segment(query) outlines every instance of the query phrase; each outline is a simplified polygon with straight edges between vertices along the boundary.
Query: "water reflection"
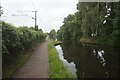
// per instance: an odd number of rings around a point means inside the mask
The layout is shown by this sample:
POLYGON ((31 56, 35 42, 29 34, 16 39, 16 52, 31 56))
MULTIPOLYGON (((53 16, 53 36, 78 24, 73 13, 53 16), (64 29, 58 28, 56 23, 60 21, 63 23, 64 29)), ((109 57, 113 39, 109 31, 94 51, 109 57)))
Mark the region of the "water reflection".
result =
POLYGON ((103 56, 104 54, 104 50, 96 51, 94 48, 92 52, 96 57, 97 55, 97 57, 100 61, 100 62, 104 67, 105 65, 105 60, 103 56))
POLYGON ((76 67, 75 69, 76 65, 75 66, 74 62, 70 62, 70 63, 65 59, 64 58, 61 46, 59 45, 55 47, 59 55, 59 57, 62 61, 64 65, 69 71, 73 76, 72 77, 76 78, 77 77, 76 72, 76 67))
POLYGON ((118 76, 118 49, 113 48, 108 46, 101 45, 97 45, 83 44, 67 45, 63 44, 62 46, 64 58, 69 62, 74 62, 76 64, 77 76, 79 78, 117 78, 118 76))

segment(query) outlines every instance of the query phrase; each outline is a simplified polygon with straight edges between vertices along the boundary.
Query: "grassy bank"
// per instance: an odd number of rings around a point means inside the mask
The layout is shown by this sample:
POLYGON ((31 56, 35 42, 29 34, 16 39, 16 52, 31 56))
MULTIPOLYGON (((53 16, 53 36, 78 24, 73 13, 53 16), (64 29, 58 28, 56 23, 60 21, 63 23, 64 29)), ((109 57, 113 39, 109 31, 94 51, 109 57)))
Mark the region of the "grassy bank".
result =
POLYGON ((48 49, 49 61, 49 77, 52 78, 70 78, 70 75, 68 71, 64 66, 62 62, 59 58, 58 54, 54 46, 54 43, 57 43, 55 41, 51 41, 48 45, 48 49))
POLYGON ((25 52, 20 54, 15 58, 11 64, 3 68, 2 77, 5 78, 12 78, 16 73, 22 66, 22 64, 23 66, 30 57, 31 56, 38 45, 37 44, 34 48, 30 49, 25 52))
POLYGON ((100 45, 107 44, 107 41, 106 40, 98 39, 93 40, 95 39, 85 38, 82 37, 80 40, 80 42, 88 44, 96 44, 100 45))
POLYGON ((116 43, 118 43, 118 41, 114 42, 116 41, 109 39, 111 38, 102 37, 95 39, 90 38, 92 39, 89 38, 83 38, 83 36, 80 40, 80 42, 87 44, 92 44, 99 45, 103 45, 107 46, 114 47, 118 48, 119 46, 120 45, 116 43))

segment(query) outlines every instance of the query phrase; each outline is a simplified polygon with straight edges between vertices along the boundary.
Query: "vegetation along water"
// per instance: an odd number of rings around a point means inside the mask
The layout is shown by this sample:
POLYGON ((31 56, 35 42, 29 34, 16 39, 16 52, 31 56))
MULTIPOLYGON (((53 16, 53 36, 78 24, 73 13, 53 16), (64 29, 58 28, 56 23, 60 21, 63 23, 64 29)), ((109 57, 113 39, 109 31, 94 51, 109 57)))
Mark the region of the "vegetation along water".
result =
POLYGON ((59 40, 57 41, 62 41, 62 43, 61 47, 63 51, 63 56, 69 63, 73 61, 76 66, 76 73, 78 78, 116 78, 120 77, 118 75, 119 68, 118 70, 119 65, 118 62, 119 57, 120 39, 120 2, 78 2, 77 7, 78 11, 77 12, 73 14, 69 14, 66 18, 64 18, 63 24, 57 32, 55 34, 55 30, 51 30, 50 34, 49 35, 54 37, 49 37, 51 38, 59 40))
POLYGON ((32 55, 28 51, 35 47, 38 43, 40 43, 46 39, 49 40, 49 37, 51 40, 49 44, 48 43, 49 67, 49 77, 52 78, 118 78, 119 67, 118 60, 120 56, 119 54, 120 52, 120 2, 78 2, 76 6, 77 6, 77 10, 74 14, 70 14, 66 17, 64 18, 62 26, 60 26, 60 28, 56 33, 55 29, 53 29, 48 33, 47 34, 42 31, 42 29, 29 28, 26 26, 16 27, 10 24, 3 21, 0 21, 0 25, 3 24, 0 26, 0 30, 2 26, 2 58, 3 78, 11 77, 15 71, 10 71, 14 68, 19 64, 23 64, 26 59, 30 57, 25 58, 26 55, 32 55), (23 62, 18 62, 20 61, 23 59, 25 60, 23 62), (56 43, 55 41, 58 41, 57 44, 56 43), (57 46, 52 45, 56 44, 57 46))

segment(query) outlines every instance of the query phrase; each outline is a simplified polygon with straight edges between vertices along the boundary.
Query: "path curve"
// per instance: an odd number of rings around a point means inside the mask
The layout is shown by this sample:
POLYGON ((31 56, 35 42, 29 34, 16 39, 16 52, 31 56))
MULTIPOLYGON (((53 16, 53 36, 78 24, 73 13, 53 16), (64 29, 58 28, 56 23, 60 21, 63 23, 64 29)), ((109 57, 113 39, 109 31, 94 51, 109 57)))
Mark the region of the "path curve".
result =
POLYGON ((18 71, 17 74, 12 78, 49 78, 49 72, 48 57, 48 50, 47 46, 49 42, 47 39, 46 41, 40 44, 28 60, 18 71))

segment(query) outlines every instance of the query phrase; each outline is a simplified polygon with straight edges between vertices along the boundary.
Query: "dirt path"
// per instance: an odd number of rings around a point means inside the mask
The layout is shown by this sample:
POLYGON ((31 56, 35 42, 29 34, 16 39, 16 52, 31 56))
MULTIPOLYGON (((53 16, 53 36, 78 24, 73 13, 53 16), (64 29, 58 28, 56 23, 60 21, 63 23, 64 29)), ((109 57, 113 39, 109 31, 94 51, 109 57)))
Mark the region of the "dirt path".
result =
POLYGON ((47 46, 49 41, 46 41, 44 42, 38 46, 38 47, 33 54, 29 59, 22 67, 13 78, 48 78, 49 76, 48 69, 49 71, 48 60, 48 51, 47 46))

